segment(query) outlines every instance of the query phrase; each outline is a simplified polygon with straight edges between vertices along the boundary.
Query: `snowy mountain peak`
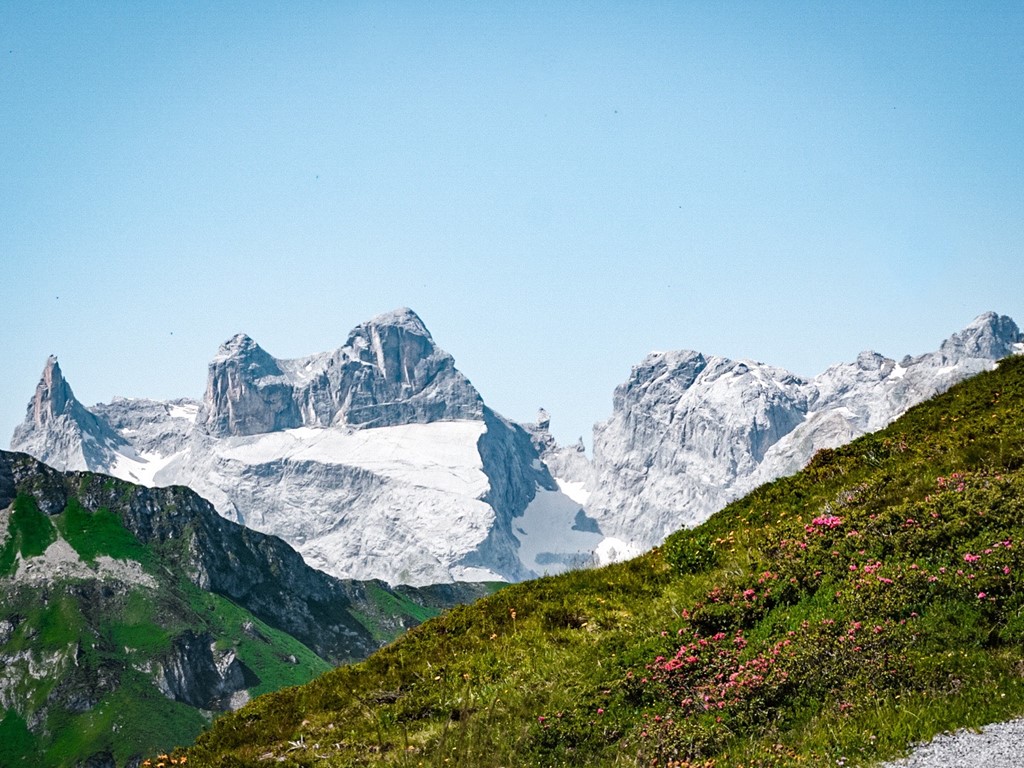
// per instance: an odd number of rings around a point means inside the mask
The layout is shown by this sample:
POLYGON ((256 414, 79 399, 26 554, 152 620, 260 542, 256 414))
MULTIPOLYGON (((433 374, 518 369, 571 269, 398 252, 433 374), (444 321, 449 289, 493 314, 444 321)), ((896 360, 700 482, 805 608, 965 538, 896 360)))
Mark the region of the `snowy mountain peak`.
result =
POLYGON ((1014 345, 1024 341, 1020 329, 1010 317, 992 312, 987 312, 979 316, 960 332, 954 334, 944 341, 940 349, 943 364, 954 364, 965 358, 982 358, 996 360, 1013 353, 1014 345))
POLYGON ((677 394, 689 388, 707 365, 707 359, 701 354, 692 350, 667 351, 648 354, 639 365, 633 367, 627 381, 615 389, 613 396, 613 409, 618 410, 646 398, 660 396, 660 390, 668 388, 672 394, 677 394))
POLYGON ((216 437, 254 435, 300 427, 325 427, 336 425, 375 427, 458 419, 482 419, 482 399, 466 378, 455 367, 453 357, 436 346, 421 319, 411 309, 401 308, 376 317, 352 329, 344 346, 334 352, 287 360, 276 359, 243 333, 235 336, 223 345, 209 366, 208 385, 198 422, 209 435, 216 437))
POLYGON ((594 452, 595 491, 587 507, 606 535, 618 537, 642 548, 658 543, 666 534, 682 526, 697 524, 728 502, 760 484, 799 470, 820 448, 832 448, 887 425, 912 406, 981 371, 991 369, 1001 357, 1024 350, 1020 330, 1011 318, 988 312, 945 340, 937 351, 895 361, 873 351, 861 352, 854 362, 834 365, 809 381, 764 364, 703 355, 689 350, 649 354, 615 392, 613 417, 595 427, 594 452))
POLYGON ((237 334, 221 346, 209 366, 207 388, 199 421, 210 435, 249 435, 300 426, 303 420, 291 398, 291 386, 277 361, 246 334, 237 334))
POLYGON ((352 330, 344 347, 333 358, 327 378, 336 379, 344 395, 343 407, 335 418, 353 426, 367 427, 461 419, 483 419, 483 403, 479 394, 465 376, 456 369, 453 357, 435 344, 429 331, 416 313, 407 308, 401 308, 364 322, 352 330))
POLYGON ((256 345, 255 341, 245 333, 240 332, 231 337, 228 341, 221 345, 221 350, 228 354, 233 353, 237 350, 256 345))
POLYGON ((24 430, 33 429, 48 430, 64 422, 76 423, 88 420, 90 415, 76 398, 60 367, 56 356, 50 355, 46 362, 34 394, 27 407, 25 421, 19 429, 24 430))
POLYGON ((410 309, 402 308, 378 316, 356 327, 350 334, 345 346, 352 358, 374 366, 387 383, 415 386, 418 373, 417 368, 436 370, 447 368, 454 370, 454 361, 450 355, 437 347, 421 319, 410 309))
POLYGON ((265 351, 259 344, 246 334, 240 332, 221 345, 211 363, 211 368, 214 364, 227 362, 248 377, 254 379, 284 375, 278 360, 265 351))
POLYGON ((223 343, 209 365, 206 391, 202 403, 186 399, 163 402, 119 398, 87 409, 77 403, 53 358, 48 363, 24 425, 16 431, 11 446, 64 469, 92 469, 148 485, 188 485, 209 499, 225 517, 286 538, 312 564, 339 575, 421 584, 459 579, 523 579, 589 555, 589 543, 570 551, 534 540, 525 558, 519 540, 537 527, 512 524, 530 509, 540 520, 553 504, 571 526, 579 507, 569 510, 523 429, 490 411, 449 354, 437 346, 419 316, 404 307, 364 322, 350 332, 346 346, 298 359, 277 359, 244 333, 223 343), (543 502, 530 507, 539 493, 543 502))
POLYGON ((249 336, 244 333, 237 333, 221 345, 214 359, 225 359, 230 357, 245 356, 252 353, 257 350, 262 351, 258 344, 249 336))

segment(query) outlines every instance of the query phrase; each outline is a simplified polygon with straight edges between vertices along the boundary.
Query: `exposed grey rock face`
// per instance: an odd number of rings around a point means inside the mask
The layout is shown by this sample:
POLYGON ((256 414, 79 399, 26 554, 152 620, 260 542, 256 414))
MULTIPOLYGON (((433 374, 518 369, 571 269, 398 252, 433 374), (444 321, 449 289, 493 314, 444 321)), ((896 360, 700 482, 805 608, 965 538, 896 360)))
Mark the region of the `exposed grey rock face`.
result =
POLYGON ((726 502, 736 481, 753 473, 769 447, 802 422, 807 406, 806 382, 781 369, 751 362, 739 362, 689 351, 653 353, 634 369, 628 381, 615 390, 613 417, 594 429, 596 488, 589 501, 588 512, 597 519, 604 533, 645 548, 659 542, 666 534, 683 525, 696 523, 726 502))
POLYGON ((116 397, 108 404, 99 403, 87 409, 95 415, 128 443, 134 451, 136 456, 149 453, 171 453, 183 449, 187 443, 200 403, 194 400, 183 398, 162 402, 143 399, 131 399, 116 397))
POLYGON ((945 340, 941 346, 937 356, 930 356, 932 366, 958 365, 967 360, 998 360, 1018 350, 1022 339, 1020 330, 1014 321, 1007 316, 1000 316, 992 311, 979 316, 967 328, 945 340))
POLYGON ((200 415, 200 422, 212 436, 249 435, 296 427, 302 425, 302 418, 294 398, 294 387, 277 361, 245 334, 238 334, 222 346, 210 366, 204 408, 200 415))
POLYGON ((536 423, 522 425, 529 435, 536 451, 553 476, 559 480, 578 484, 591 491, 593 484, 593 467, 586 455, 586 450, 581 436, 575 444, 564 446, 559 445, 550 431, 550 416, 542 407, 539 411, 536 423))
POLYGON ((85 469, 112 461, 117 449, 125 447, 125 442, 106 422, 89 411, 76 399, 69 384, 65 380, 55 356, 50 356, 47 360, 42 376, 27 410, 25 422, 16 428, 11 442, 44 461, 72 469, 85 469))
POLYGON ((937 351, 913 357, 907 355, 898 363, 875 352, 862 352, 855 362, 831 367, 810 382, 807 415, 803 422, 771 447, 755 474, 738 489, 743 493, 762 483, 797 471, 803 467, 817 449, 836 447, 866 433, 882 429, 913 406, 947 390, 956 383, 993 367, 1003 356, 1024 351, 1021 332, 1012 319, 989 312, 980 316, 964 329, 945 340, 937 351))
POLYGON ((234 650, 217 651, 215 638, 207 634, 200 634, 187 630, 174 639, 170 653, 165 658, 157 680, 158 687, 169 698, 200 709, 216 711, 225 711, 231 708, 231 699, 234 694, 259 684, 259 680, 237 658, 234 650))
POLYGON ((345 423, 362 426, 383 426, 449 420, 482 418, 482 399, 465 376, 455 369, 453 357, 437 347, 419 317, 409 309, 401 309, 358 326, 351 334, 344 348, 355 361, 340 366, 336 374, 338 383, 331 389, 353 392, 343 412, 345 423))
MULTIPOLYGON (((63 660, 64 664, 73 673, 65 675, 55 675, 56 684, 47 697, 48 706, 59 706, 72 714, 80 714, 92 710, 105 694, 114 690, 119 686, 121 670, 111 667, 94 666, 84 663, 84 650, 80 642, 74 649, 70 659, 63 660)), ((76 588, 85 600, 96 600, 101 598, 102 589, 94 584, 85 584, 76 588)), ((55 669, 43 671, 44 675, 54 674, 55 669)))
POLYGON ((210 366, 207 390, 199 422, 209 434, 217 437, 259 434, 302 426, 325 427, 338 424, 371 427, 461 419, 479 419, 482 415, 482 399, 466 378, 455 367, 453 358, 435 345, 421 319, 411 310, 404 308, 378 317, 353 329, 345 345, 333 353, 291 360, 276 360, 243 333, 224 344, 210 366))
POLYGON ((463 561, 466 566, 492 569, 514 582, 538 575, 523 566, 517 551, 519 544, 513 532, 513 519, 522 515, 539 490, 557 491, 557 486, 544 465, 539 461, 528 434, 522 427, 485 408, 484 419, 486 429, 477 443, 482 462, 482 470, 489 480, 487 492, 481 498, 495 510, 495 521, 488 535, 475 552, 463 561))
POLYGON ((1012 319, 989 312, 943 342, 937 352, 905 358, 899 363, 873 352, 863 352, 854 363, 836 365, 808 381, 783 370, 751 361, 735 361, 688 351, 651 354, 632 371, 629 380, 615 390, 612 418, 595 427, 594 451, 595 490, 588 502, 588 513, 599 521, 602 531, 644 548, 658 544, 670 531, 700 523, 717 510, 762 483, 801 469, 817 449, 834 447, 885 426, 911 407, 992 366, 1002 357, 1022 350, 1021 332, 1012 319))

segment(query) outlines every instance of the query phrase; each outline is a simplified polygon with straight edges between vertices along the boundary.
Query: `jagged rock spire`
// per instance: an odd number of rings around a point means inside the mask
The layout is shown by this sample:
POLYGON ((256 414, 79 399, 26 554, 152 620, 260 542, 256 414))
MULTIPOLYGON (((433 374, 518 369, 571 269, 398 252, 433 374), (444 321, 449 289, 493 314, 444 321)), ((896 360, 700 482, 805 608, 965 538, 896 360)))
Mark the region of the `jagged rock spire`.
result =
POLYGON ((26 420, 30 420, 38 427, 44 427, 51 422, 58 416, 68 411, 76 401, 70 386, 64 378, 55 355, 50 355, 47 360, 35 393, 29 404, 26 420))
POLYGON ((55 355, 50 355, 47 360, 35 392, 27 407, 25 420, 16 428, 10 444, 12 449, 26 452, 46 462, 68 469, 92 469, 103 466, 111 449, 125 442, 105 421, 84 407, 75 397, 70 385, 64 377, 55 355))

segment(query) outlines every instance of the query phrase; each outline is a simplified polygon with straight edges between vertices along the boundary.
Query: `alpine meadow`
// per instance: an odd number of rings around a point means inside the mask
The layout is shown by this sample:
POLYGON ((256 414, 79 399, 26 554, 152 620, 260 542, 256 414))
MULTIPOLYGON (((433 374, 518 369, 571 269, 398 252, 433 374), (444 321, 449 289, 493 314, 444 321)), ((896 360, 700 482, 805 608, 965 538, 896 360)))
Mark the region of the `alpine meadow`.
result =
POLYGON ((803 472, 758 488, 696 528, 671 535, 662 546, 626 563, 518 584, 417 627, 364 662, 332 671, 305 685, 272 693, 221 719, 182 756, 190 765, 219 767, 268 764, 291 766, 564 766, 627 765, 714 766, 866 765, 950 728, 996 721, 1024 712, 1024 359, 1018 356, 913 409, 890 427, 837 449, 819 451, 803 472))

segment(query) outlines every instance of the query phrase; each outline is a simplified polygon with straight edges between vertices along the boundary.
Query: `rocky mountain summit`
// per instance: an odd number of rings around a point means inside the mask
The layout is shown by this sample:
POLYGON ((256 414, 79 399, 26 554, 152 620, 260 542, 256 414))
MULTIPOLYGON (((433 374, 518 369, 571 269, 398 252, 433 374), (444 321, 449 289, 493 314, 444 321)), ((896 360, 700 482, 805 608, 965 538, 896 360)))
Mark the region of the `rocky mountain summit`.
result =
POLYGON ((207 389, 198 423, 207 434, 216 437, 254 435, 300 427, 358 426, 377 427, 459 420, 481 420, 484 402, 469 380, 455 368, 453 357, 436 346, 429 332, 415 313, 404 308, 377 317, 354 328, 344 346, 334 352, 291 360, 276 360, 245 334, 238 334, 222 346, 210 366, 207 389))
POLYGON ((128 444, 102 417, 85 408, 75 397, 69 384, 65 379, 55 356, 50 356, 47 360, 39 383, 29 405, 25 421, 15 429, 11 443, 19 449, 53 465, 76 469, 86 469, 92 466, 101 466, 111 461, 118 451, 127 448, 128 444))
POLYGON ((913 406, 994 365, 1006 355, 1024 352, 1024 338, 1012 319, 989 312, 943 342, 937 351, 895 361, 874 352, 862 352, 855 362, 837 365, 808 380, 782 369, 749 360, 737 361, 688 350, 652 353, 633 369, 628 380, 615 390, 612 417, 595 427, 592 492, 587 501, 587 510, 607 536, 617 536, 641 550, 654 545, 675 529, 697 524, 762 483, 796 472, 820 449, 836 447, 866 433, 882 429, 913 406))
POLYGON ((119 398, 87 409, 76 401, 54 358, 49 360, 25 421, 15 433, 11 448, 25 451, 58 468, 100 471, 149 486, 186 485, 210 500, 223 516, 253 529, 279 535, 299 550, 309 564, 337 576, 418 585, 456 581, 519 580, 589 559, 596 535, 562 537, 531 544, 529 557, 522 557, 521 542, 535 528, 521 521, 541 491, 545 510, 553 504, 572 518, 580 505, 561 493, 526 431, 485 406, 478 392, 433 339, 417 314, 402 308, 356 326, 340 349, 299 359, 278 360, 242 333, 224 343, 210 364, 206 392, 201 402, 182 399, 163 403, 119 398))

